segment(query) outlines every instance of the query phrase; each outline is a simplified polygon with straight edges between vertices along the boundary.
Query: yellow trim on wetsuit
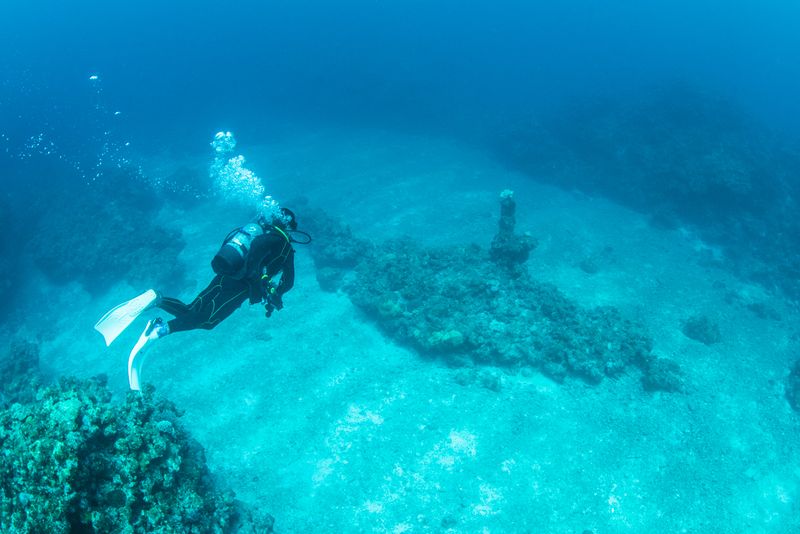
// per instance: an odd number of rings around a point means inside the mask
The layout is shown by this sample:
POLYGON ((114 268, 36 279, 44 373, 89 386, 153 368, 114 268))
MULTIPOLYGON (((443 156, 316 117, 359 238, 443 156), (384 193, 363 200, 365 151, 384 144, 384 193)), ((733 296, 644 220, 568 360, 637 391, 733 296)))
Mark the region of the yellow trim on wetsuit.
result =
POLYGON ((291 243, 291 240, 287 233, 285 232, 277 226, 273 225, 272 227, 280 233, 286 239, 288 243, 291 243))

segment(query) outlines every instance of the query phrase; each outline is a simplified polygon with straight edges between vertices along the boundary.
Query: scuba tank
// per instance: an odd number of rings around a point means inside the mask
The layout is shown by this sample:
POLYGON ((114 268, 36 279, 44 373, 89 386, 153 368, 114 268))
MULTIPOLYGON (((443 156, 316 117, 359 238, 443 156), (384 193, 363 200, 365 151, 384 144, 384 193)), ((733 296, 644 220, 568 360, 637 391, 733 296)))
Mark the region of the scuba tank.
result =
POLYGON ((265 233, 263 226, 257 223, 249 223, 249 224, 233 230, 225 238, 219 250, 212 260, 211 264, 212 268, 216 274, 230 276, 237 279, 241 279, 245 276, 246 264, 246 259, 251 247, 253 240, 257 237, 265 233))
POLYGON ((212 260, 211 265, 216 274, 228 276, 241 280, 247 275, 247 258, 253 242, 258 237, 273 232, 280 233, 289 243, 306 244, 311 243, 311 236, 305 232, 296 230, 297 225, 294 219, 294 213, 283 207, 281 211, 289 216, 289 221, 285 227, 278 227, 268 221, 263 215, 259 215, 256 221, 235 229, 226 236, 219 250, 212 260), (302 240, 295 240, 294 233, 304 237, 302 240))

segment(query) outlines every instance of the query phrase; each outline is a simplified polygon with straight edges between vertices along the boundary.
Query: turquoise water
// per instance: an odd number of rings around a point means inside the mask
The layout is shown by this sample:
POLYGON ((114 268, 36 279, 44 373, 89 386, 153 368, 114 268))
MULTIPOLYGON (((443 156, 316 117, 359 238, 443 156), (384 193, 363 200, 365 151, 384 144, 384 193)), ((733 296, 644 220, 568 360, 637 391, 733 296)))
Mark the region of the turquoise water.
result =
MULTIPOLYGON (((182 4, 109 7, 38 2, 0 7, 3 44, 0 129, 2 256, 4 382, 34 391, 63 377, 106 376, 112 406, 123 406, 128 392, 126 361, 147 320, 165 313, 149 309, 108 348, 92 326, 106 311, 152 287, 188 302, 212 280, 210 262, 225 235, 274 201, 291 209, 315 241, 297 248, 295 287, 284 297, 285 308, 266 319, 261 305, 245 305, 216 328, 168 335, 149 348, 141 379, 181 411, 180 424, 202 448, 215 486, 233 491, 243 508, 274 517, 274 532, 595 532, 794 532, 800 530, 800 439, 798 359, 798 176, 795 25, 800 13, 789 3, 750 6, 713 3, 630 5, 416 2, 182 4), (490 259, 504 190, 516 201, 516 236, 528 233, 537 246, 510 268, 490 259), (23 353, 9 348, 22 340, 36 344, 38 369, 8 365, 23 353), (223 159, 210 146, 216 132, 231 130, 239 142, 223 159), (229 175, 222 170, 234 154, 245 158, 229 175)), ((37 402, 6 387, 3 392, 3 530, 26 531, 10 517, 31 517, 45 480, 22 477, 8 431, 19 432, 20 407, 37 402)), ((114 476, 90 471, 88 478, 66 478, 74 493, 91 494, 93 475, 114 487, 114 476)), ((143 522, 136 512, 128 521, 133 531, 191 531, 188 527, 143 522)), ((101 531, 100 523, 65 512, 70 531, 101 531)), ((106 510, 133 502, 115 497, 106 510)))

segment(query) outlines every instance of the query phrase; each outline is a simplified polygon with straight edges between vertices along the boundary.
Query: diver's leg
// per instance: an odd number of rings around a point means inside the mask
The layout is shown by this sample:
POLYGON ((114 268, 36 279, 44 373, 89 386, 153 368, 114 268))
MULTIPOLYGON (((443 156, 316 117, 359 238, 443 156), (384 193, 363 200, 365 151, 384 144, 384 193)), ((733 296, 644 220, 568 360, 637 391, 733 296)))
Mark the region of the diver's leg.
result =
POLYGON ((191 304, 187 305, 176 299, 161 299, 164 306, 158 305, 163 309, 169 313, 173 314, 175 318, 167 323, 170 333, 198 328, 201 323, 213 312, 213 303, 215 298, 222 289, 221 281, 222 277, 218 275, 211 282, 203 291, 201 291, 191 304))
MULTIPOLYGON (((189 306, 184 309, 180 309, 181 314, 173 314, 177 316, 167 324, 170 333, 200 328, 205 329, 211 329, 228 316, 247 299, 249 292, 249 287, 247 283, 233 278, 217 275, 207 288, 200 293, 189 306)), ((174 307, 174 311, 179 311, 179 307, 174 307)))
POLYGON ((169 297, 163 297, 157 302, 157 307, 176 317, 180 316, 190 311, 190 306, 177 299, 169 297))
POLYGON ((249 295, 249 287, 246 283, 236 280, 229 279, 234 283, 227 283, 223 282, 221 291, 213 298, 214 308, 205 321, 199 325, 200 328, 211 329, 228 317, 248 299, 249 295))

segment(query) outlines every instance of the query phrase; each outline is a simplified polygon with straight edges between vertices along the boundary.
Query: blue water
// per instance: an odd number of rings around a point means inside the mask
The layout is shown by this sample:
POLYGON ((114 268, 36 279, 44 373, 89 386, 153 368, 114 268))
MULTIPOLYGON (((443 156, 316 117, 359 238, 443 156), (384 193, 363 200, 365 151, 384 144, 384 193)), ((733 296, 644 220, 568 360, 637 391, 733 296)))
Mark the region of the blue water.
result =
MULTIPOLYGON (((458 345, 444 355, 351 300, 356 270, 324 271, 311 248, 298 246, 296 287, 285 297, 286 308, 265 322, 260 306, 244 307, 212 332, 186 332, 160 341, 144 378, 185 411, 185 424, 207 451, 209 468, 244 501, 273 515, 278 532, 794 532, 800 530, 800 416, 791 406, 799 386, 789 377, 798 355, 800 143, 800 8, 795 2, 537 2, 371 1, 107 2, 11 1, 0 5, 0 180, 2 337, 37 341, 45 377, 106 375, 116 396, 126 393, 125 361, 143 323, 107 349, 91 326, 107 309, 152 287, 190 301, 212 278, 209 262, 225 234, 251 218, 266 194, 297 212, 301 229, 320 208, 377 248, 404 235, 421 247, 488 246, 497 230, 499 194, 509 188, 517 202, 517 232, 529 232, 538 242, 523 270, 538 282, 551 284, 577 307, 614 306, 624 318, 641 322, 652 341, 652 353, 681 367, 681 388, 651 391, 639 381, 648 363, 605 374, 599 383, 577 373, 559 374, 526 360, 482 359, 458 345), (250 182, 222 185, 210 144, 218 131, 234 131, 250 182), (719 334, 703 342, 685 325, 705 317, 719 334)), ((477 319, 502 340, 511 322, 465 305, 435 320, 477 319)))
MULTIPOLYGON (((602 6, 579 1, 546 4, 538 2, 463 3, 459 2, 371 2, 303 3, 243 1, 234 7, 194 2, 143 2, 113 9, 98 1, 69 4, 34 2, 8 2, 3 7, 2 30, 4 85, 25 109, 37 107, 19 92, 57 106, 71 117, 82 117, 86 72, 100 73, 115 105, 131 115, 130 125, 138 134, 163 139, 202 137, 201 130, 273 116, 377 125, 399 124, 416 129, 478 130, 493 125, 500 115, 534 114, 579 99, 630 92, 675 81, 692 83, 757 111, 768 122, 791 129, 797 122, 798 67, 792 60, 799 46, 794 27, 798 8, 789 2, 731 6, 729 2, 653 2, 641 6, 622 1, 602 6)), ((265 128, 243 125, 258 133, 265 128)))

